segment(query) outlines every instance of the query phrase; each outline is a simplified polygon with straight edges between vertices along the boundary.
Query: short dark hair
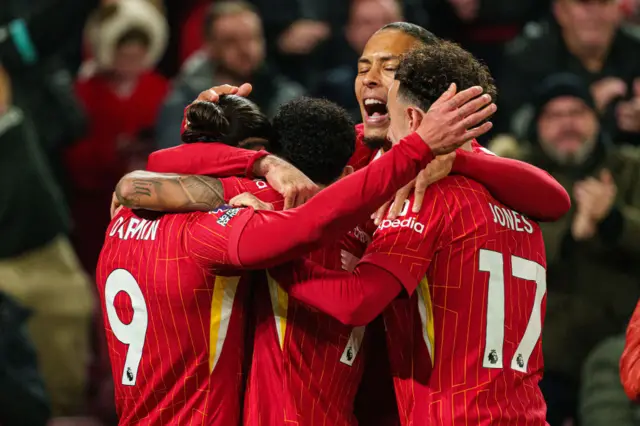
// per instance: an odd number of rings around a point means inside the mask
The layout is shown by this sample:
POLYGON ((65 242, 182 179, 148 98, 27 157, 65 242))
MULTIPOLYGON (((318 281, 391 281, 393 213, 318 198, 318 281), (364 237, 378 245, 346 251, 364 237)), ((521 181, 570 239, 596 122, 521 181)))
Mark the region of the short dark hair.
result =
POLYGON ((441 40, 432 33, 424 28, 418 25, 406 22, 394 22, 385 25, 376 32, 381 32, 387 30, 395 30, 400 31, 414 38, 419 41, 423 45, 434 44, 441 40))
POLYGON ((203 32, 205 39, 211 38, 211 29, 213 24, 219 19, 225 16, 235 15, 246 12, 250 12, 258 15, 258 11, 251 3, 240 0, 227 0, 219 1, 215 0, 208 9, 204 19, 203 32))
POLYGON ((282 104, 273 120, 273 127, 275 138, 279 147, 277 154, 284 158, 304 173, 316 183, 328 185, 339 178, 353 153, 355 148, 355 140, 356 136, 353 122, 346 110, 334 103, 324 99, 304 97, 282 104))
POLYGON ((487 66, 457 44, 447 41, 442 41, 437 44, 418 47, 404 54, 395 75, 395 79, 401 82, 397 94, 426 111, 449 87, 451 83, 456 83, 458 91, 467 89, 473 86, 481 86, 486 94, 490 94, 495 103, 497 93, 496 86, 487 66))
POLYGON ((233 95, 222 95, 217 103, 198 101, 189 106, 186 113, 187 127, 181 138, 184 143, 199 142, 219 142, 236 147, 242 141, 249 138, 259 138, 270 140, 272 136, 272 128, 267 117, 261 112, 257 105, 245 98, 233 95))

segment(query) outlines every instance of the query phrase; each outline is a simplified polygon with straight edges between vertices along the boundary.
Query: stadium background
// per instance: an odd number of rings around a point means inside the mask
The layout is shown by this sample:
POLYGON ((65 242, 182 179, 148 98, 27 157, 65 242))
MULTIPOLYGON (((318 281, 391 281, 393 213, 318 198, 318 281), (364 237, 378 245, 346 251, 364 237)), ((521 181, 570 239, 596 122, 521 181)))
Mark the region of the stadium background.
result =
MULTIPOLYGON (((183 108, 203 90, 220 83, 254 83, 252 99, 271 115, 281 103, 304 94, 326 97, 346 107, 357 121, 361 120, 353 89, 357 58, 369 38, 381 25, 404 19, 426 27, 437 35, 458 42, 488 64, 498 83, 500 111, 491 136, 482 142, 501 155, 537 161, 527 153, 537 144, 537 120, 551 119, 541 112, 546 102, 569 91, 598 113, 601 123, 586 136, 604 147, 562 169, 575 179, 565 183, 570 194, 586 168, 609 165, 612 158, 626 158, 631 166, 631 181, 616 181, 613 186, 635 186, 640 167, 635 150, 640 141, 640 0, 251 0, 249 5, 258 15, 246 20, 226 19, 228 11, 210 19, 210 0, 2 0, 0 7, 0 263, 0 425, 114 425, 110 373, 94 301, 92 278, 109 215, 108 207, 114 186, 125 172, 143 168, 148 152, 177 144, 183 108)), ((543 336, 546 370, 542 387, 548 402, 550 425, 640 425, 636 408, 624 395, 618 376, 618 362, 624 342, 624 330, 640 294, 638 267, 640 240, 630 242, 623 256, 612 256, 584 249, 590 242, 620 239, 620 227, 611 226, 612 218, 623 209, 639 207, 635 197, 615 202, 605 190, 598 230, 587 238, 577 236, 572 215, 545 230, 549 260, 547 319, 543 336)), ((535 164, 554 172, 559 164, 535 164)))

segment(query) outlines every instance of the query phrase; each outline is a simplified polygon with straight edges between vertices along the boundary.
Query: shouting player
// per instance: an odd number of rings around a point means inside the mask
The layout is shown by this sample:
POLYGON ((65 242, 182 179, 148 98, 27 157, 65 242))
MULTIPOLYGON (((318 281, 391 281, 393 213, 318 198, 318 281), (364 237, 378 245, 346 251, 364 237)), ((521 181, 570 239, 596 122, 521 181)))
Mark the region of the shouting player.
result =
MULTIPOLYGON (((541 334, 546 295, 545 251, 540 230, 534 221, 502 204, 476 181, 459 176, 449 176, 429 186, 425 195, 426 203, 417 214, 413 209, 413 194, 403 206, 398 219, 383 221, 374 234, 373 241, 352 275, 326 270, 306 260, 294 267, 297 281, 306 280, 306 284, 289 288, 290 295, 338 318, 357 318, 354 325, 369 321, 384 309, 388 348, 402 425, 442 425, 545 424, 546 405, 538 386, 542 373, 541 334), (408 297, 394 299, 403 293, 408 297)), ((462 88, 481 80, 490 81, 488 70, 471 55, 455 44, 444 42, 438 48, 426 47, 413 50, 403 58, 389 93, 390 137, 393 143, 414 130, 427 116, 422 112, 432 104, 438 89, 455 80, 462 88)), ((271 272, 283 285, 291 276, 291 267, 283 266, 271 272)))
MULTIPOLYGON (((487 131, 491 126, 487 123, 471 129, 476 124, 483 122, 495 109, 495 105, 480 109, 490 102, 477 87, 455 94, 455 86, 431 107, 429 117, 415 133, 406 138, 387 158, 336 183, 299 208, 284 213, 222 207, 208 213, 170 214, 152 218, 127 209, 119 209, 109 226, 97 271, 97 279, 116 389, 116 401, 121 424, 190 424, 229 425, 238 423, 243 345, 242 303, 244 287, 237 269, 266 267, 296 256, 345 233, 400 187, 406 183, 437 154, 449 153, 469 139, 487 131)), ((167 186, 181 189, 192 202, 194 192, 210 188, 206 179, 170 176, 152 181, 135 181, 131 201, 163 196, 158 189, 167 186)))

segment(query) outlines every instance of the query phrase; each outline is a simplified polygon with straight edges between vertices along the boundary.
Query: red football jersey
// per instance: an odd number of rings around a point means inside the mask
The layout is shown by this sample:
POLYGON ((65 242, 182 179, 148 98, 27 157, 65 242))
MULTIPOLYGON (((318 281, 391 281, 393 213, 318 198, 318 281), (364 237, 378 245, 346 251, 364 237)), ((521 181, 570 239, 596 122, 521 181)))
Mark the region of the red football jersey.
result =
POLYGON ((231 209, 227 207, 208 213, 164 215, 154 220, 143 219, 126 208, 112 220, 107 231, 97 270, 97 280, 114 380, 116 405, 121 425, 237 425, 240 417, 240 396, 244 347, 243 306, 245 302, 243 276, 231 269, 223 268, 231 263, 228 248, 253 213, 252 209, 231 209))
MULTIPOLYGON (((268 276, 262 285, 255 284, 255 312, 257 316, 253 350, 253 360, 245 400, 244 424, 266 426, 293 423, 301 425, 354 425, 353 404, 361 380, 364 364, 362 348, 365 334, 365 327, 348 327, 327 315, 314 310, 290 297, 272 277, 268 276)), ((359 228, 355 228, 340 241, 311 253, 307 257, 329 269, 342 270, 342 257, 360 258, 371 238, 359 228)), ((263 201, 272 203, 277 210, 283 207, 282 197, 263 181, 240 178, 221 179, 226 199, 244 192, 251 192, 263 201)))
POLYGON ((394 301, 384 312, 388 346, 400 417, 403 425, 484 425, 513 424, 545 425, 546 405, 538 386, 543 366, 540 338, 546 303, 546 260, 542 235, 536 223, 496 201, 481 184, 460 176, 450 176, 430 186, 425 197, 426 201, 418 215, 411 212, 413 196, 404 204, 401 217, 381 223, 365 256, 397 271, 395 275, 415 284, 407 288, 410 297, 394 301))

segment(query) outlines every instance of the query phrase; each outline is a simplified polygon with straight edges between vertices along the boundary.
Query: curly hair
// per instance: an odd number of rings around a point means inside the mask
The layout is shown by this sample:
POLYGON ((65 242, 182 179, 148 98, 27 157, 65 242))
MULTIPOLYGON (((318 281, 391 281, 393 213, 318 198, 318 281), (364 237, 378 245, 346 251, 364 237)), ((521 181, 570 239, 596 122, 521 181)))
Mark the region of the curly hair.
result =
POLYGON ((490 94, 495 103, 497 95, 496 86, 487 66, 457 44, 447 41, 442 41, 436 44, 423 45, 404 54, 394 78, 400 82, 398 94, 411 103, 425 110, 425 111, 447 90, 451 83, 456 83, 458 91, 467 89, 473 86, 481 86, 486 94, 490 94))
POLYGON ((336 104, 324 99, 302 97, 281 105, 272 122, 276 143, 279 148, 277 154, 284 158, 304 173, 316 183, 327 185, 338 179, 355 149, 355 133, 354 124, 346 110, 336 104))
POLYGON ((219 142, 236 147, 242 141, 249 138, 258 138, 270 140, 272 133, 271 125, 268 119, 254 103, 245 98, 233 95, 222 95, 217 103, 198 101, 191 104, 186 110, 187 128, 182 136, 183 143, 200 142, 219 142))

